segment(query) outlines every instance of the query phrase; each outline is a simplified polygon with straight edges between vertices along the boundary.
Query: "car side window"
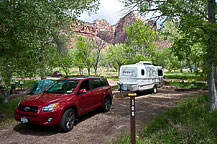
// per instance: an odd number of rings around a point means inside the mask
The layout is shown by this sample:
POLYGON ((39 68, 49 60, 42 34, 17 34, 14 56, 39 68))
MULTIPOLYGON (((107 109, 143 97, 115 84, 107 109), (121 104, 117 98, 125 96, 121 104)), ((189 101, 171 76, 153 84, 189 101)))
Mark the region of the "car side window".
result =
POLYGON ((79 88, 79 90, 82 89, 86 89, 86 91, 89 91, 90 90, 89 79, 88 80, 84 80, 81 84, 79 88))
POLYGON ((101 83, 101 86, 106 86, 107 85, 106 80, 107 79, 100 79, 101 83))
POLYGON ((102 84, 100 80, 101 79, 91 79, 91 88, 94 89, 102 86, 102 84))

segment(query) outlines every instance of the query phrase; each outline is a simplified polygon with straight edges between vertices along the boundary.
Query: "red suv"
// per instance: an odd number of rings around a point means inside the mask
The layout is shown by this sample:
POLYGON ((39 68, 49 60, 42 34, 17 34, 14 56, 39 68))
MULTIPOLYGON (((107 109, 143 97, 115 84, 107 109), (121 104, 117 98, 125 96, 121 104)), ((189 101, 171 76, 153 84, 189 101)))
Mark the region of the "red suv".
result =
POLYGON ((15 110, 15 119, 23 123, 27 123, 41 125, 59 125, 61 131, 67 132, 72 129, 76 118, 86 113, 98 108, 102 108, 104 112, 109 111, 111 106, 113 97, 111 87, 108 83, 106 79, 101 77, 90 77, 86 78, 66 78, 58 80, 51 85, 45 90, 41 93, 32 96, 20 102, 18 106, 15 110))

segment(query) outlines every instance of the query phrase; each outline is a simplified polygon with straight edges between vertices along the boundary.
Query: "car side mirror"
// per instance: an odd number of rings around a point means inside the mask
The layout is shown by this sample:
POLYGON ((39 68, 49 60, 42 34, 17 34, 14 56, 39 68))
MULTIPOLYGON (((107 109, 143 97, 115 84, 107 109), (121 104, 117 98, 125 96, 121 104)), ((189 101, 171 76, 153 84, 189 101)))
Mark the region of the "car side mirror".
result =
POLYGON ((79 92, 79 94, 82 94, 87 93, 87 90, 85 89, 80 89, 79 92))

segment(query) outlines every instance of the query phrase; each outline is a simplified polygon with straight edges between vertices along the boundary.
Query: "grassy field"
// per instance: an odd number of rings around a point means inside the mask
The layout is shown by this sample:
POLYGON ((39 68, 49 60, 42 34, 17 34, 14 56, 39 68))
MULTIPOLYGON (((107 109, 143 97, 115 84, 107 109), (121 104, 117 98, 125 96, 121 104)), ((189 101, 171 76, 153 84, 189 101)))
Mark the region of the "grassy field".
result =
MULTIPOLYGON (((143 128, 143 133, 138 134, 136 140, 138 144, 197 144, 201 143, 202 144, 215 144, 217 140, 217 118, 216 120, 217 115, 217 111, 211 112, 209 110, 209 104, 208 95, 201 95, 201 96, 190 98, 184 99, 177 107, 169 109, 168 111, 163 113, 150 122, 147 126, 143 128)), ((130 143, 130 135, 121 135, 115 143, 120 144, 126 144, 130 143)))
POLYGON ((207 87, 207 83, 205 82, 194 82, 196 81, 191 82, 177 81, 169 81, 167 85, 174 86, 176 86, 189 89, 205 89, 209 88, 207 87))
POLYGON ((176 72, 164 72, 164 78, 167 79, 177 79, 181 80, 194 81, 206 81, 206 76, 204 74, 200 73, 196 74, 197 73, 183 72, 184 73, 176 72))

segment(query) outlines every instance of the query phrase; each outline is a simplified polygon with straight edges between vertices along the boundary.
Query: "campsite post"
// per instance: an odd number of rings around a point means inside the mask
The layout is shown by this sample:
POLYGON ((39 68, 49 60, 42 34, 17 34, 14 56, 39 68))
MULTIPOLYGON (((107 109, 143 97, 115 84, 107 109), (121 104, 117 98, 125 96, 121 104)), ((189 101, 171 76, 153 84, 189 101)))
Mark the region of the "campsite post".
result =
POLYGON ((130 98, 130 115, 131 129, 131 144, 135 144, 136 142, 136 136, 135 121, 135 99, 136 93, 129 93, 128 95, 130 98))

